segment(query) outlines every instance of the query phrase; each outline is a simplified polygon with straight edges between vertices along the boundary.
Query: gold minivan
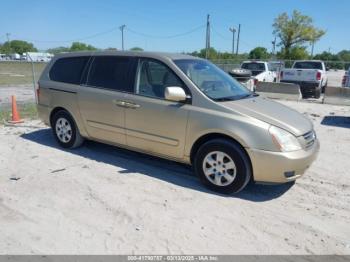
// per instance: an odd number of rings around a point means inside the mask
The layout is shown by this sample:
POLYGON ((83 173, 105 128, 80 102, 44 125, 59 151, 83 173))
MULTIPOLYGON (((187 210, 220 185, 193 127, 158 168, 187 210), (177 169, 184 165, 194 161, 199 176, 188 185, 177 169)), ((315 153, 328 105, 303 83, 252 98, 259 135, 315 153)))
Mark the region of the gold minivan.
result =
POLYGON ((56 55, 45 69, 39 81, 38 94, 38 110, 40 118, 51 127, 58 144, 65 148, 74 148, 80 146, 85 139, 94 140, 192 165, 195 173, 208 188, 223 193, 233 193, 242 190, 250 180, 258 182, 281 183, 292 181, 301 176, 317 156, 319 144, 311 122, 306 117, 287 107, 262 97, 248 90, 222 70, 206 60, 186 55, 151 52, 126 52, 104 51, 68 53, 56 55))

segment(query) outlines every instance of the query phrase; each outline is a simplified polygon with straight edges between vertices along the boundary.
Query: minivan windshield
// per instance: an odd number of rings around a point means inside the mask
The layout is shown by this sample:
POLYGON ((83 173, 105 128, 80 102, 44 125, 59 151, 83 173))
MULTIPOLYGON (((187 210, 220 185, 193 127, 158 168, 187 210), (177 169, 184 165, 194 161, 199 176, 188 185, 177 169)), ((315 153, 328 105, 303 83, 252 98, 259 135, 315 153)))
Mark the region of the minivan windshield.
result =
POLYGON ((251 92, 245 87, 235 80, 229 75, 213 64, 205 60, 195 59, 181 59, 177 60, 174 60, 174 62, 191 80, 205 95, 212 99, 216 101, 224 101, 235 100, 255 96, 255 94, 251 92))

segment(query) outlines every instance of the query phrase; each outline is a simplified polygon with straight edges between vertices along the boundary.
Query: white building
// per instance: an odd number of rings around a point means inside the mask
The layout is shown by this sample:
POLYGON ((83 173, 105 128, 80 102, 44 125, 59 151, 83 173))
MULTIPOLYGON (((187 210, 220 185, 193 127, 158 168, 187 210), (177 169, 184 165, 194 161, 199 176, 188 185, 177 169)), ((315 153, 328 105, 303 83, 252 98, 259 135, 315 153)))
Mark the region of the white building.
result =
POLYGON ((52 58, 54 55, 49 53, 33 52, 28 52, 23 54, 23 60, 37 62, 49 62, 52 58))

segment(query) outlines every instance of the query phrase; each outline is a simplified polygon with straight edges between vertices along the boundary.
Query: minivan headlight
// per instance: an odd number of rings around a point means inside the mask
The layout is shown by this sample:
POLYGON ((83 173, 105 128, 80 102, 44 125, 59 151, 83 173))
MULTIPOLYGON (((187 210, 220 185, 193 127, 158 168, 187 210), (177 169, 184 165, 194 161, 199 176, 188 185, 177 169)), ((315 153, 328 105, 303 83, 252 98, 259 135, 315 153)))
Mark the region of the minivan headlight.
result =
POLYGON ((302 148, 297 138, 292 134, 282 129, 275 126, 271 126, 269 129, 269 133, 270 133, 274 142, 279 149, 283 152, 287 152, 294 151, 302 149, 302 148))

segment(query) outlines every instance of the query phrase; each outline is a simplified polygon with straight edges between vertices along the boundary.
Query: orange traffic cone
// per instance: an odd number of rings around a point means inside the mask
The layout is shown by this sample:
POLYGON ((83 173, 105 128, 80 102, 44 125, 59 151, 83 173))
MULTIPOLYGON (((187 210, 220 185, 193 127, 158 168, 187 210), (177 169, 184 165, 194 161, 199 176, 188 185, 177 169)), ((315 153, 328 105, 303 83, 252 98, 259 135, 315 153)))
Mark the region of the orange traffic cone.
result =
POLYGON ((12 104, 12 120, 8 122, 14 124, 18 123, 22 123, 24 121, 20 119, 20 117, 19 113, 17 109, 16 97, 13 95, 11 96, 12 104))

